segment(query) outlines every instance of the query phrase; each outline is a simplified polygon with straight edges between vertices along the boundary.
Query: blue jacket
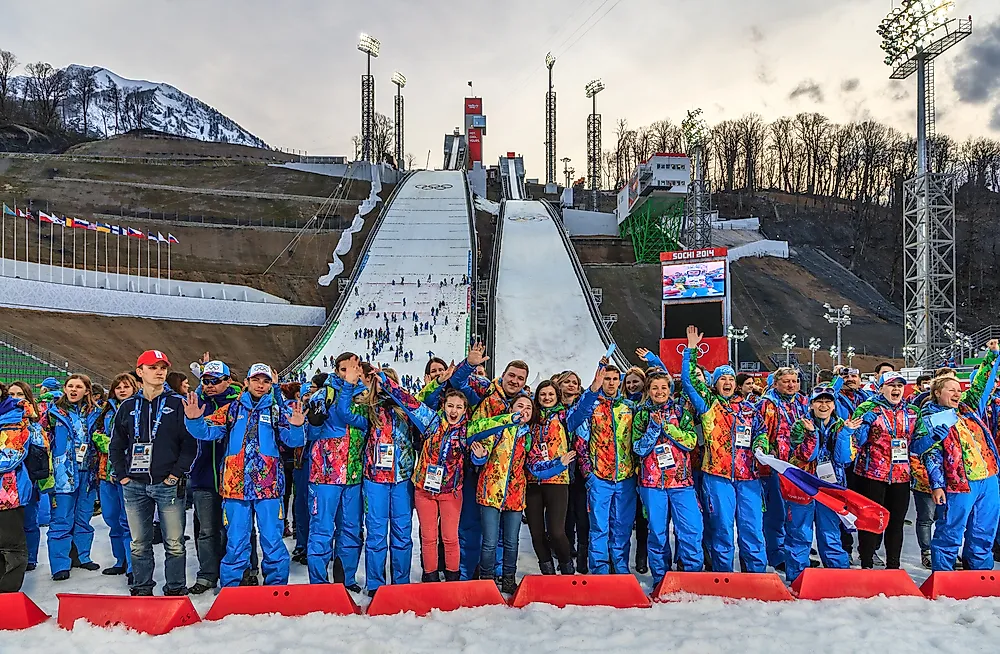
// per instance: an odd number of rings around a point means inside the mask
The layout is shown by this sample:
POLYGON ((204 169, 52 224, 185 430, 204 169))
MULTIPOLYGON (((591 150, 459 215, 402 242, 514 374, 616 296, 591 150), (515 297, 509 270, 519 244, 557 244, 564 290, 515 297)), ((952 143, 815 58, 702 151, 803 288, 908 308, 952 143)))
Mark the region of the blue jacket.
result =
POLYGON ((832 381, 831 386, 836 394, 836 412, 838 417, 844 420, 850 419, 860 404, 873 398, 872 392, 861 389, 851 392, 844 388, 844 379, 838 376, 832 381))
POLYGON ((279 440, 289 447, 302 447, 305 443, 304 427, 290 425, 287 419, 291 412, 280 399, 276 402, 274 393, 269 393, 254 401, 249 392, 245 391, 227 409, 224 422, 220 425, 213 417, 193 419, 185 418, 185 424, 189 433, 198 441, 223 441, 222 450, 224 454, 219 492, 223 498, 246 500, 274 499, 283 497, 285 486, 284 469, 278 448, 279 440))
POLYGON ((45 442, 40 429, 34 429, 28 419, 28 406, 24 400, 18 400, 8 396, 0 405, 0 511, 17 508, 29 504, 34 497, 34 485, 28 473, 28 461, 29 447, 33 445, 45 449, 45 442))
POLYGON ((60 408, 53 403, 48 409, 45 428, 49 433, 48 440, 51 449, 53 471, 55 484, 54 493, 74 493, 78 487, 81 475, 91 469, 96 454, 90 438, 91 430, 99 415, 95 409, 81 415, 79 407, 73 406, 67 411, 60 408), (77 463, 77 449, 86 446, 83 462, 77 463))
MULTIPOLYGON (((190 480, 190 487, 194 490, 211 490, 219 493, 219 483, 218 474, 222 467, 224 455, 224 448, 218 447, 215 442, 198 441, 195 459, 189 474, 190 480)), ((226 408, 240 397, 242 390, 237 384, 230 384, 226 391, 220 394, 212 396, 205 395, 201 386, 196 389, 200 405, 205 407, 206 417, 219 413, 218 421, 223 420, 226 408)))

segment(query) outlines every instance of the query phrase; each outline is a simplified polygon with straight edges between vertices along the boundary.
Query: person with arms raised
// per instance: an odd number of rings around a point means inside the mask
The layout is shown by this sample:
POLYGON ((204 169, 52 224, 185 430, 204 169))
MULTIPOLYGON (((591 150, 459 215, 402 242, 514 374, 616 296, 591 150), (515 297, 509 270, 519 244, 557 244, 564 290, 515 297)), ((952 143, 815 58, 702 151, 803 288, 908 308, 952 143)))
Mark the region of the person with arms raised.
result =
POLYGON ((152 596, 154 587, 153 574, 155 565, 152 552, 154 508, 158 515, 163 533, 165 553, 165 579, 164 594, 170 596, 186 595, 186 553, 184 541, 185 519, 185 476, 191 467, 197 450, 196 443, 185 427, 183 398, 169 391, 164 383, 171 363, 161 350, 147 350, 138 357, 135 371, 141 382, 139 392, 122 403, 115 416, 109 452, 109 457, 115 477, 123 487, 126 514, 132 539, 131 548, 133 579, 130 589, 132 596, 152 596))
POLYGON ((223 587, 239 586, 250 564, 251 534, 255 517, 259 529, 263 558, 264 585, 287 585, 290 559, 283 542, 283 499, 285 482, 284 468, 278 449, 279 441, 290 447, 301 447, 305 441, 303 425, 306 419, 300 405, 294 401, 288 409, 273 386, 276 376, 267 364, 255 363, 248 370, 246 387, 237 400, 229 405, 221 425, 212 417, 204 419, 205 407, 196 393, 191 392, 184 401, 185 423, 190 434, 199 441, 221 441, 224 454, 220 485, 223 519, 227 527, 227 549, 220 568, 220 577, 223 587))

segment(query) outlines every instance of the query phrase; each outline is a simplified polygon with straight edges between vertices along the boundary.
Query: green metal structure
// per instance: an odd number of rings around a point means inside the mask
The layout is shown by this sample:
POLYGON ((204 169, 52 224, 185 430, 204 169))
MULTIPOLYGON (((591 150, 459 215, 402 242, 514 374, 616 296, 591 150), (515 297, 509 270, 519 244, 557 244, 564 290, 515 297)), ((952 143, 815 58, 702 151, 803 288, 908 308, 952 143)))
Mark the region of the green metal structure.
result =
POLYGON ((661 252, 681 250, 679 238, 683 227, 685 202, 683 198, 650 196, 640 199, 640 203, 620 225, 620 238, 632 240, 637 263, 659 263, 661 252))

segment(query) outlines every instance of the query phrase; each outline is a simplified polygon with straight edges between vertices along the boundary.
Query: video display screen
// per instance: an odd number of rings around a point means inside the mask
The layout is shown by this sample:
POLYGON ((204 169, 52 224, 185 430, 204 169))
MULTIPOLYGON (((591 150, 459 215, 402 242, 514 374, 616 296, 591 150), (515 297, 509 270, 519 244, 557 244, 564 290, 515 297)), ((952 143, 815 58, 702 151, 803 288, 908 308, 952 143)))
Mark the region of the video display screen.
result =
POLYGON ((688 263, 664 263, 662 267, 663 289, 663 301, 694 299, 699 298, 720 298, 725 296, 726 288, 726 261, 704 261, 688 263))
POLYGON ((720 301, 711 302, 669 304, 664 307, 662 339, 686 339, 686 330, 689 325, 696 325, 706 338, 724 337, 726 333, 724 322, 724 303, 720 301))

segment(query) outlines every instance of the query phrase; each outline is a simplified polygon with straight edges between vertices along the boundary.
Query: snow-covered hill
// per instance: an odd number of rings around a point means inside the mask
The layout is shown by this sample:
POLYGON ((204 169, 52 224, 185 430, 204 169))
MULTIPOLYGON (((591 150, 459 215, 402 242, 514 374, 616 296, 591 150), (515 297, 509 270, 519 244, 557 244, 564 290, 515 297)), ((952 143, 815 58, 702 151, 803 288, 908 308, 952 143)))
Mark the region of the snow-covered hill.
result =
MULTIPOLYGON (((112 136, 136 129, 148 129, 201 140, 230 143, 256 147, 268 147, 266 143, 214 108, 168 84, 123 78, 109 70, 99 67, 91 67, 95 74, 92 94, 86 106, 88 133, 99 136, 112 136)), ((65 124, 81 131, 84 127, 83 113, 84 105, 76 81, 80 72, 89 68, 73 64, 63 71, 70 81, 68 94, 61 113, 65 124)), ((23 90, 27 80, 22 77, 14 82, 23 90)))

